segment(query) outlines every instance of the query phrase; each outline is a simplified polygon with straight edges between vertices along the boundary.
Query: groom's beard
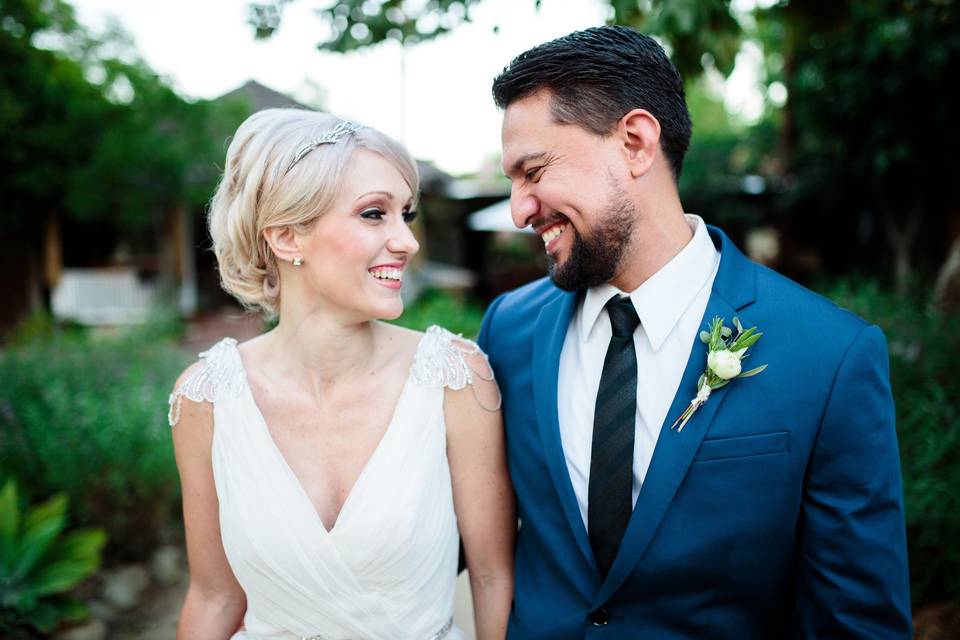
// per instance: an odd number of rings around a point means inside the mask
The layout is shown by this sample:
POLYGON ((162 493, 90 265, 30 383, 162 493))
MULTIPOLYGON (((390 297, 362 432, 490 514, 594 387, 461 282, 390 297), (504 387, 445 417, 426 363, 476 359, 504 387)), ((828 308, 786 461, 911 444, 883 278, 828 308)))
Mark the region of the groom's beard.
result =
POLYGON ((567 291, 576 291, 610 282, 618 272, 622 258, 629 247, 637 216, 635 207, 621 190, 615 190, 614 201, 601 211, 598 222, 593 228, 589 237, 581 236, 571 223, 569 227, 574 234, 573 244, 568 259, 559 266, 552 255, 548 255, 549 265, 549 274, 556 286, 567 291))

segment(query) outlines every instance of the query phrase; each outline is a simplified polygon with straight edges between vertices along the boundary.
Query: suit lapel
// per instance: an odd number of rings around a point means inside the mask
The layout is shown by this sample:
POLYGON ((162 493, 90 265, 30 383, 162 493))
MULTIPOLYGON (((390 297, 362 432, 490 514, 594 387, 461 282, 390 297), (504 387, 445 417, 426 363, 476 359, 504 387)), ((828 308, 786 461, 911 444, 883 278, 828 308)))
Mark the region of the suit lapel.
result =
MULTIPOLYGON (((691 349, 683 376, 661 430, 652 459, 616 559, 593 604, 599 607, 619 588, 648 548, 702 441, 732 385, 728 385, 714 392, 707 403, 702 405, 680 433, 670 428, 695 395, 697 381, 706 366, 707 347, 696 337, 691 349)), ((715 316, 722 317, 729 326, 737 311, 754 301, 756 292, 755 268, 717 228, 708 227, 715 244, 721 252, 721 261, 700 327, 715 316)))
POLYGON ((578 297, 575 293, 561 293, 556 299, 544 306, 539 315, 534 338, 533 361, 533 385, 537 420, 545 458, 552 480, 563 507, 564 512, 579 547, 589 562, 593 563, 593 556, 567 468, 560 435, 558 416, 558 378, 561 353, 567 331, 578 297))

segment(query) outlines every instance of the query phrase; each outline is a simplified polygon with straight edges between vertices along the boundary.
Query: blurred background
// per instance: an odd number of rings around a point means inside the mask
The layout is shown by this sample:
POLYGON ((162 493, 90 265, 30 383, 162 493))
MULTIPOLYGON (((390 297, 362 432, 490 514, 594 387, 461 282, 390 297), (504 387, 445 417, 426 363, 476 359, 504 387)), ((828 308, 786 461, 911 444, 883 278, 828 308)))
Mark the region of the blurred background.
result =
MULTIPOLYGON (((685 208, 724 228, 745 252, 881 326, 888 336, 901 451, 917 638, 960 638, 960 265, 960 205, 956 84, 960 75, 960 6, 953 0, 899 0, 778 2, 755 0, 423 0, 275 1, 0 0, 0 638, 172 638, 185 580, 178 481, 166 418, 167 396, 178 373, 224 334, 244 339, 265 330, 262 320, 242 313, 220 289, 205 227, 205 206, 215 188, 229 137, 244 118, 262 107, 291 106, 323 110, 379 128, 404 142, 418 159, 424 185, 417 230, 422 245, 400 323, 420 329, 434 323, 475 336, 485 304, 496 294, 543 275, 545 264, 540 238, 513 229, 506 200, 510 189, 499 168, 499 120, 490 95, 491 80, 515 55, 536 44, 591 25, 618 23, 637 27, 661 40, 684 76, 695 130, 680 184, 685 208)), ((464 601, 457 617, 470 627, 464 601)))

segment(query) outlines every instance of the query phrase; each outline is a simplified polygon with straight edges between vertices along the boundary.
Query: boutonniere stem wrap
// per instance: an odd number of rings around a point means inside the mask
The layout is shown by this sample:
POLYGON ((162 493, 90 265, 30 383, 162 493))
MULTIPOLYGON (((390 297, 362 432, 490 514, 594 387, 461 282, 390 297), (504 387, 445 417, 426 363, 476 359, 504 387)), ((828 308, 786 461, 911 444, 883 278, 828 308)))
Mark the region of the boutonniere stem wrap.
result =
POLYGON ((697 385, 697 393, 688 406, 670 428, 680 432, 697 410, 708 401, 711 392, 728 384, 734 379, 750 377, 760 373, 768 366, 765 364, 747 371, 742 371, 742 363, 749 355, 746 351, 764 335, 757 331, 757 326, 744 330, 738 318, 733 318, 734 329, 723 325, 723 318, 713 317, 708 329, 700 332, 700 340, 708 345, 707 364, 705 371, 699 378, 697 385))

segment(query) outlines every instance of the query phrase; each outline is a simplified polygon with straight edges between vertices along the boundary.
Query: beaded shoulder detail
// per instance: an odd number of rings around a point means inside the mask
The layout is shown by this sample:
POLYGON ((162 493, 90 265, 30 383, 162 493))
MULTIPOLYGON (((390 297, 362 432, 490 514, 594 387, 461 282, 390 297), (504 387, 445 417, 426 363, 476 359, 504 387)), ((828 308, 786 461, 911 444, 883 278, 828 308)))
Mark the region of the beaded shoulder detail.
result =
POLYGON ((215 402, 222 399, 239 395, 245 381, 245 374, 237 352, 237 341, 232 338, 224 338, 208 350, 199 354, 202 363, 169 397, 168 423, 174 427, 180 420, 182 401, 184 397, 195 402, 215 402))
POLYGON ((485 407, 476 394, 474 383, 476 378, 490 381, 494 380, 492 370, 487 363, 486 371, 478 371, 471 367, 467 356, 482 355, 485 360, 486 356, 475 342, 435 325, 428 327, 415 354, 411 369, 411 375, 415 382, 423 386, 438 388, 448 387, 454 390, 460 390, 469 386, 483 409, 494 411, 499 410, 502 400, 499 395, 495 407, 485 407))

